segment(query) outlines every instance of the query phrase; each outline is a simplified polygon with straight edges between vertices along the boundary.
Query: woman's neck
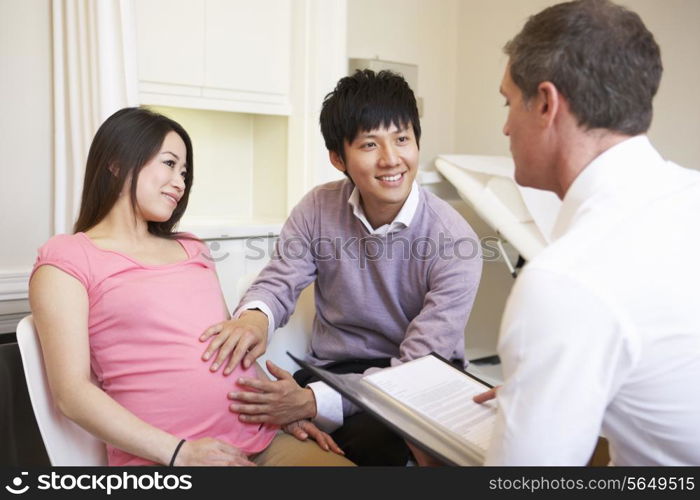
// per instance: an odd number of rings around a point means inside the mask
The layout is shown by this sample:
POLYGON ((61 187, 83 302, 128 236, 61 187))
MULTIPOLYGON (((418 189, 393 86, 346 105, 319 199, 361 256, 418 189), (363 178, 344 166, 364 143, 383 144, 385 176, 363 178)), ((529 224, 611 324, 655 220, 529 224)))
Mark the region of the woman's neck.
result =
POLYGON ((117 240, 136 243, 152 237, 148 230, 148 223, 138 215, 134 213, 133 209, 126 199, 120 199, 105 217, 97 224, 88 230, 87 232, 91 237, 117 240))

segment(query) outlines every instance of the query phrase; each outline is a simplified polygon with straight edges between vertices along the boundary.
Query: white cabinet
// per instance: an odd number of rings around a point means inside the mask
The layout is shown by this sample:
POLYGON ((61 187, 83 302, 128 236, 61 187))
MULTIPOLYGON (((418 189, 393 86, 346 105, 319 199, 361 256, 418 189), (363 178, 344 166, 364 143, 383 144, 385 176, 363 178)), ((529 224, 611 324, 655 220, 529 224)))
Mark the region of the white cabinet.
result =
POLYGON ((250 232, 251 226, 261 226, 282 222, 287 216, 287 151, 288 117, 189 109, 159 106, 150 107, 182 124, 192 139, 194 158, 193 167, 194 181, 187 210, 181 222, 183 229, 190 230, 201 237, 227 238, 237 235, 239 230, 250 232))
POLYGON ((176 91, 178 86, 183 87, 179 90, 184 92, 184 87, 191 87, 191 91, 204 85, 204 47, 202 43, 205 31, 204 0, 139 0, 134 2, 136 19, 138 77, 140 83, 173 85, 172 93, 176 91))
POLYGON ((205 86, 212 89, 227 89, 259 95, 254 98, 288 98, 290 83, 291 25, 291 0, 206 0, 205 63, 205 86))
POLYGON ((281 223, 295 204, 314 186, 342 176, 330 165, 319 127, 319 110, 324 97, 347 71, 346 47, 346 0, 136 0, 134 4, 139 85, 139 102, 176 120, 187 130, 193 140, 195 181, 181 228, 206 238, 230 238, 241 228, 281 223))
POLYGON ((140 101, 144 104, 161 105, 251 113, 288 115, 290 111, 290 65, 292 46, 292 0, 140 0, 135 3, 139 88, 140 101))

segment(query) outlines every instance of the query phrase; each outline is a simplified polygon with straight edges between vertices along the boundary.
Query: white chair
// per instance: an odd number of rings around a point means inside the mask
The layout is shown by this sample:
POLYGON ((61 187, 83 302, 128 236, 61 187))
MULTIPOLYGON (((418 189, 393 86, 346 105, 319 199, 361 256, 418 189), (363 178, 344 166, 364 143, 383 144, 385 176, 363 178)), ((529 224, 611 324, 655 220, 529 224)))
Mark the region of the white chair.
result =
MULTIPOLYGON (((286 354, 288 351, 297 357, 303 359, 309 350, 313 321, 315 313, 314 288, 313 284, 302 291, 297 301, 296 307, 294 312, 285 326, 275 331, 264 354, 257 361, 270 376, 264 362, 268 359, 292 374, 301 367, 286 354)), ((250 286, 257 276, 257 273, 251 273, 239 279, 237 289, 238 297, 242 297, 245 292, 250 286)))
POLYGON ((53 402, 45 371, 41 349, 31 314, 21 320, 17 328, 17 341, 20 351, 28 390, 36 420, 51 464, 55 466, 100 466, 107 465, 106 448, 104 443, 63 415, 53 402))

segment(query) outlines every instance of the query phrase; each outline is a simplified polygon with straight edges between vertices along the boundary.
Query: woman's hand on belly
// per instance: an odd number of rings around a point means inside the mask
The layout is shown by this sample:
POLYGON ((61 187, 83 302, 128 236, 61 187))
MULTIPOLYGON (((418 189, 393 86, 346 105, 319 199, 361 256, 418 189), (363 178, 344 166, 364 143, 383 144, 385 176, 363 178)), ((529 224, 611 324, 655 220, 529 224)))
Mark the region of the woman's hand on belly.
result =
POLYGON ((174 465, 177 466, 256 466, 253 462, 249 461, 245 454, 237 448, 223 441, 209 437, 188 441, 183 444, 176 458, 174 465))

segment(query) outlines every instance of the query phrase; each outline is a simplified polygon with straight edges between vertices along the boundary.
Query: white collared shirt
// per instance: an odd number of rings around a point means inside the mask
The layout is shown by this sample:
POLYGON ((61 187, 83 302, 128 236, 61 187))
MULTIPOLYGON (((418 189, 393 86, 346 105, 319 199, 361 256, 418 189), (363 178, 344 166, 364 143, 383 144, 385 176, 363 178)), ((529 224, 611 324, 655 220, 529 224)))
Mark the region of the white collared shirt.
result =
POLYGON ((498 349, 503 365, 505 383, 498 393, 499 413, 486 464, 524 465, 584 465, 589 460, 600 432, 609 440, 612 463, 619 465, 660 465, 700 464, 700 268, 695 259, 700 253, 700 173, 664 161, 644 136, 633 137, 607 150, 583 170, 567 192, 553 232, 555 242, 524 267, 508 300, 501 327, 498 349))
POLYGON ((398 231, 409 226, 416 212, 419 203, 420 195, 417 183, 413 180, 411 190, 408 196, 399 212, 392 222, 374 229, 367 218, 361 203, 359 191, 357 187, 354 188, 348 200, 353 210, 353 214, 358 218, 369 232, 372 235, 384 236, 398 231))

